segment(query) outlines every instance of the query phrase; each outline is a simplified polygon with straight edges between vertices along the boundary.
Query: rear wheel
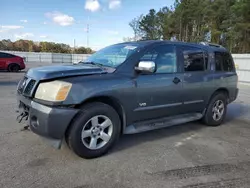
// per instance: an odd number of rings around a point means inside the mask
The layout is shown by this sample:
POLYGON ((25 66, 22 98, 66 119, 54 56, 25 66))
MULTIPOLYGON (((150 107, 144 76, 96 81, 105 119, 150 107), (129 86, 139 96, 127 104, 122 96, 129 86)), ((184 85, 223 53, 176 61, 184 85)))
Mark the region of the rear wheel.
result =
POLYGON ((224 120, 226 115, 227 109, 227 95, 226 95, 223 93, 216 93, 212 98, 208 106, 205 114, 203 118, 203 122, 207 125, 212 126, 219 126, 224 120))
POLYGON ((10 66, 9 64, 8 71, 11 72, 18 72, 20 70, 20 66, 17 64, 11 64, 10 66))
POLYGON ((66 140, 70 148, 79 156, 85 158, 94 158, 103 155, 110 150, 115 143, 119 137, 121 128, 120 120, 118 115, 116 111, 110 106, 106 104, 97 102, 93 103, 87 105, 83 107, 80 114, 76 118, 73 122, 70 128, 66 134, 66 140))

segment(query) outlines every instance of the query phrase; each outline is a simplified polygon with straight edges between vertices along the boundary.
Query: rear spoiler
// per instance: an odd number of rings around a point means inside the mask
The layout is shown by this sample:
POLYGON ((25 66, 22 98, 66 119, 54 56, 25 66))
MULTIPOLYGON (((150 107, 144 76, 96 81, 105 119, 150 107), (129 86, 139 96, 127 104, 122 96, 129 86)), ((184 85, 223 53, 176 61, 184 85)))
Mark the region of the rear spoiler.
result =
POLYGON ((224 48, 224 47, 218 44, 206 42, 200 42, 199 44, 207 46, 217 47, 220 48, 224 48))

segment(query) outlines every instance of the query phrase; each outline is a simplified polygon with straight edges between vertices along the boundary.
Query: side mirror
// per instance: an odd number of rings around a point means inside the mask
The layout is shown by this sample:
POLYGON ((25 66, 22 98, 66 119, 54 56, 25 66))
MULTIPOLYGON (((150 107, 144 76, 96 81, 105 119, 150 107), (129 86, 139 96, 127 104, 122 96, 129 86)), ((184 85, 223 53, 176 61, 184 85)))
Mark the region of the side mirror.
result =
POLYGON ((135 67, 135 70, 146 73, 154 73, 156 68, 155 62, 151 61, 140 61, 137 67, 135 67))

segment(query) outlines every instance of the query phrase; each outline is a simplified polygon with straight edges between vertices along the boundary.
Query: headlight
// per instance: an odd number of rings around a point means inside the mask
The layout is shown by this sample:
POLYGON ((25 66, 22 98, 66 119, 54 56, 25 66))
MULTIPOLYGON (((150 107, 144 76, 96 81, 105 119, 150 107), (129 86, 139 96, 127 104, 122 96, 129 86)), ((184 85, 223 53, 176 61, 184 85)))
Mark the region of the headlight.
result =
POLYGON ((67 97, 70 90, 73 84, 61 81, 51 81, 53 82, 48 82, 39 84, 38 88, 35 95, 35 98, 44 100, 48 101, 57 102, 64 101, 67 97))

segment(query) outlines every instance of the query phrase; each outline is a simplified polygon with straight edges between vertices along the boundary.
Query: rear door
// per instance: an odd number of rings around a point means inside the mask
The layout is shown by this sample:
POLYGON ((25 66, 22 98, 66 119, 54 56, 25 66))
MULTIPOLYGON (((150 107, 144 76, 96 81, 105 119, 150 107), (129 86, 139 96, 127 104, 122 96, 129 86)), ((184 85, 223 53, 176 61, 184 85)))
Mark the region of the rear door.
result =
POLYGON ((226 88, 229 90, 230 100, 233 100, 234 98, 237 94, 237 87, 238 77, 235 68, 232 56, 227 52, 215 52, 214 55, 214 68, 213 66, 214 74, 214 89, 222 88, 226 88))
POLYGON ((183 78, 183 91, 182 95, 183 103, 183 113, 188 113, 201 112, 204 110, 205 104, 205 98, 206 94, 212 86, 213 84, 213 76, 210 76, 210 70, 208 70, 208 56, 207 52, 202 49, 196 47, 190 46, 182 46, 181 49, 182 62, 183 78))
POLYGON ((175 45, 169 44, 165 44, 163 45, 159 45, 154 47, 144 54, 140 61, 154 61, 156 64, 156 72, 151 74, 139 74, 136 79, 137 86, 136 90, 138 107, 134 111, 136 120, 139 121, 147 119, 153 119, 163 117, 170 116, 178 114, 182 106, 181 99, 182 88, 181 81, 178 77, 179 77, 178 69, 178 65, 177 50, 175 45))

